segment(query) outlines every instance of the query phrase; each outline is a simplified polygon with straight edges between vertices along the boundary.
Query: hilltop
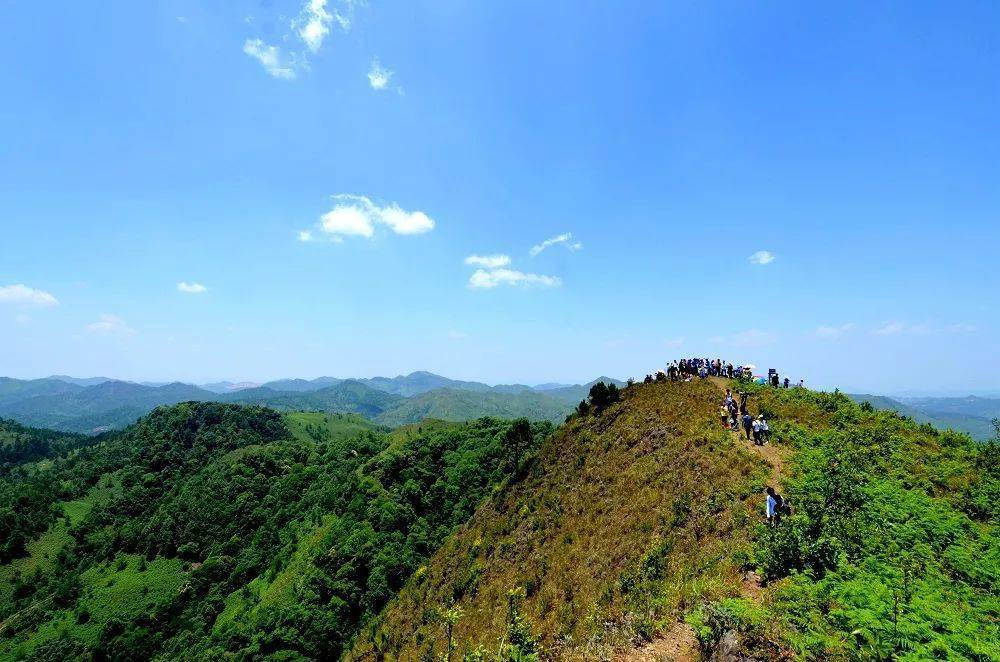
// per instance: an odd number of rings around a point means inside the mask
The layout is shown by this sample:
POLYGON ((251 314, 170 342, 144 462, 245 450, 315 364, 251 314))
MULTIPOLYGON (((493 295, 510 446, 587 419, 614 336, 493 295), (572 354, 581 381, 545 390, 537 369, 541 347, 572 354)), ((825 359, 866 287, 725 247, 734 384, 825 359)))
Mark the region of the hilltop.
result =
POLYGON ((995 445, 980 447, 962 435, 942 432, 854 402, 842 395, 749 386, 753 411, 767 412, 783 462, 782 488, 796 512, 775 531, 761 525, 762 491, 774 468, 717 424, 718 383, 639 384, 624 390, 622 401, 599 414, 580 414, 556 432, 517 477, 494 494, 411 579, 352 652, 351 659, 418 659, 454 648, 456 655, 497 655, 536 654, 545 659, 627 657, 680 632, 696 638, 706 656, 724 649, 757 659, 798 656, 843 659, 859 655, 987 659, 1000 654, 995 613, 1000 586, 1000 546, 995 529, 1000 493, 1000 459, 995 445))
POLYGON ((653 659, 662 651, 683 651, 687 658, 738 655, 746 659, 942 658, 979 660, 998 657, 1000 455, 997 448, 832 394, 707 380, 598 387, 562 426, 487 418, 461 423, 429 420, 388 430, 357 414, 279 412, 261 406, 192 402, 158 408, 134 425, 32 463, 16 464, 0 483, 0 657, 190 659, 236 658, 418 660, 444 655, 466 660, 653 659), (771 420, 772 445, 757 448, 719 425, 718 407, 727 384, 749 391, 750 408, 771 420), (764 525, 762 489, 772 483, 790 500, 794 511, 775 529, 764 525))

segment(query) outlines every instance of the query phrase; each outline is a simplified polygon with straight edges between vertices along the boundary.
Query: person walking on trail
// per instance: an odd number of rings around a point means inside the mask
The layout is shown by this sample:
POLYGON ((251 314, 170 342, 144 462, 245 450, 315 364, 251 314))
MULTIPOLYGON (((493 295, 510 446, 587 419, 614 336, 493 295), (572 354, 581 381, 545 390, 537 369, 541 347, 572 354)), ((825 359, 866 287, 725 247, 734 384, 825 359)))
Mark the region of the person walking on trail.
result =
POLYGON ((785 389, 789 388, 789 383, 790 381, 788 377, 785 377, 783 382, 783 386, 785 389))
POLYGON ((777 526, 780 522, 781 511, 783 506, 783 501, 781 496, 777 494, 773 487, 769 486, 766 489, 766 516, 768 524, 772 527, 777 526))
POLYGON ((719 414, 720 418, 723 428, 728 429, 729 425, 730 414, 729 410, 725 404, 721 404, 719 410, 719 414))
POLYGON ((763 445, 761 434, 760 421, 759 419, 753 419, 752 422, 753 438, 754 444, 759 446, 763 445))
POLYGON ((770 439, 769 434, 769 427, 763 413, 758 416, 760 431, 762 442, 769 442, 770 439))
POLYGON ((745 434, 748 441, 752 439, 752 424, 753 420, 751 415, 747 412, 744 411, 742 418, 742 422, 745 434))

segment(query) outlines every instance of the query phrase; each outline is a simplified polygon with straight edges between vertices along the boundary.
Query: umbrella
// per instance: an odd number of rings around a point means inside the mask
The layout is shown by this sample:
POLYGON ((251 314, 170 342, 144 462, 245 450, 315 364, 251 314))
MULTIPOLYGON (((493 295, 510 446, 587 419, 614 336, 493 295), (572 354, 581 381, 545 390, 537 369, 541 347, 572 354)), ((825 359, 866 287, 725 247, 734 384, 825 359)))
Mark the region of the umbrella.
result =
POLYGON ((756 369, 758 367, 755 365, 751 364, 747 364, 742 367, 747 368, 748 368, 752 370, 756 369))

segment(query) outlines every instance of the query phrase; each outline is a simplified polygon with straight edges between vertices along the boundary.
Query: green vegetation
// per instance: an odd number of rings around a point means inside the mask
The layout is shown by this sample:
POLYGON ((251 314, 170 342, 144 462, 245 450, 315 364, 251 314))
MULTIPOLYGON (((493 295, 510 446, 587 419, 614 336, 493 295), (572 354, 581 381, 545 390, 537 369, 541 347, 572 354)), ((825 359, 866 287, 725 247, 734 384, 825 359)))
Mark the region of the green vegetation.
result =
MULTIPOLYGON (((264 406, 284 412, 299 411, 358 414, 384 425, 395 426, 416 423, 428 418, 456 421, 465 421, 490 416, 512 419, 524 417, 534 420, 562 421, 579 397, 585 397, 590 385, 562 387, 542 392, 523 385, 501 385, 492 387, 482 383, 453 380, 426 372, 415 372, 401 377, 346 380, 325 377, 314 380, 278 380, 256 388, 219 392, 179 383, 155 386, 108 380, 76 380, 72 384, 60 379, 18 380, 0 377, 0 416, 7 416, 27 425, 90 434, 123 428, 157 407, 186 401, 223 402, 264 406)), ((609 383, 623 383, 605 379, 609 383)))
POLYGON ((91 443, 91 439, 80 435, 55 432, 50 430, 26 427, 14 421, 0 418, 0 475, 7 473, 16 465, 37 461, 64 454, 75 448, 91 443))
POLYGON ((695 603, 740 594, 740 564, 751 556, 752 517, 768 472, 764 464, 744 450, 713 418, 721 392, 713 383, 636 385, 621 390, 615 403, 607 388, 595 390, 599 402, 589 402, 588 414, 573 417, 549 439, 516 479, 495 492, 411 580, 351 652, 357 660, 378 649, 389 659, 419 659, 447 651, 446 613, 457 606, 464 614, 451 627, 457 656, 485 654, 485 659, 515 659, 510 650, 497 650, 512 640, 508 604, 512 590, 520 594, 516 632, 545 659, 583 657, 602 659, 667 627, 695 603))
POLYGON ((885 396, 848 394, 848 397, 858 403, 868 402, 876 409, 890 410, 906 416, 919 423, 929 423, 939 430, 951 429, 968 434, 975 440, 986 441, 993 435, 992 419, 1000 416, 1000 400, 974 397, 962 398, 928 398, 910 399, 905 403, 885 396))
POLYGON ((916 425, 894 414, 856 405, 843 395, 759 389, 759 404, 779 418, 777 436, 793 448, 792 473, 784 488, 795 506, 795 514, 776 530, 761 532, 754 558, 765 577, 774 581, 768 607, 771 623, 781 623, 781 637, 796 653, 816 657, 847 657, 853 651, 874 659, 997 659, 1000 655, 1000 545, 995 528, 1000 509, 1000 455, 996 442, 979 446, 965 436, 916 425))
POLYGON ((572 409, 566 403, 547 394, 528 391, 508 393, 494 391, 477 392, 447 389, 437 389, 408 398, 374 418, 377 422, 390 426, 395 426, 415 423, 429 418, 453 421, 471 420, 485 416, 513 419, 523 418, 561 422, 572 409))
POLYGON ((511 634, 502 616, 509 590, 524 591, 523 618, 543 657, 608 656, 656 637, 682 618, 692 627, 708 656, 725 648, 758 659, 1000 659, 1000 550, 995 529, 1000 501, 1000 441, 981 445, 958 433, 945 432, 834 394, 739 385, 750 392, 751 412, 765 411, 784 460, 783 491, 794 511, 776 530, 761 521, 766 470, 711 419, 722 392, 713 383, 653 383, 624 388, 620 403, 588 400, 574 417, 545 444, 522 478, 491 498, 412 579, 352 651, 357 659, 377 650, 409 660, 453 650, 471 660, 508 655, 496 647, 511 634))
POLYGON ((292 411, 299 410, 346 413, 356 413, 372 419, 402 399, 398 396, 373 389, 356 381, 344 381, 335 385, 317 390, 305 392, 276 392, 266 388, 249 389, 237 392, 223 397, 227 401, 265 406, 284 411, 292 411))
MULTIPOLYGON (((723 651, 759 659, 1000 659, 1000 551, 995 528, 1000 508, 1000 438, 984 444, 836 394, 738 384, 749 393, 750 410, 767 414, 774 443, 763 450, 781 462, 776 477, 793 510, 776 529, 763 524, 763 488, 775 478, 759 450, 739 440, 716 421, 722 381, 671 382, 651 380, 641 384, 595 384, 563 426, 488 418, 463 423, 429 420, 391 430, 354 413, 278 412, 263 407, 193 402, 158 408, 132 427, 11 466, 0 482, 0 659, 335 659, 529 660, 612 657, 687 624, 708 656, 723 651)), ((485 395, 507 398, 522 394, 491 391, 485 395)), ((361 395, 372 389, 341 382, 361 395)))
POLYGON ((134 426, 32 472, 9 477, 11 493, 28 491, 38 497, 16 512, 30 527, 17 546, 7 541, 10 560, 0 568, 5 599, 0 606, 0 657, 98 657, 215 659, 228 653, 244 656, 335 657, 454 529, 466 520, 489 492, 520 466, 552 426, 487 419, 464 424, 431 421, 390 432, 354 415, 311 413, 279 414, 268 409, 213 403, 186 403, 154 411, 134 426))

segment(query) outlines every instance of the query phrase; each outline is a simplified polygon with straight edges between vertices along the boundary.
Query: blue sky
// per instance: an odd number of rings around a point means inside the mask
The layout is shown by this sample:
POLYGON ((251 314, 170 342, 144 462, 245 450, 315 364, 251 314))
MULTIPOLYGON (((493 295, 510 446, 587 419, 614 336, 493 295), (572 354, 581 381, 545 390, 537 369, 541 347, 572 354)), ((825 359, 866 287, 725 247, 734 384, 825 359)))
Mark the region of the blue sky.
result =
POLYGON ((677 355, 718 355, 780 369, 813 385, 870 391, 1000 391, 997 245, 1000 238, 1000 68, 997 3, 775 3, 366 1, 36 3, 11 0, 0 4, 0 373, 26 378, 57 373, 157 380, 264 379, 287 376, 400 374, 418 369, 491 382, 580 381, 601 374, 640 376, 677 355))

